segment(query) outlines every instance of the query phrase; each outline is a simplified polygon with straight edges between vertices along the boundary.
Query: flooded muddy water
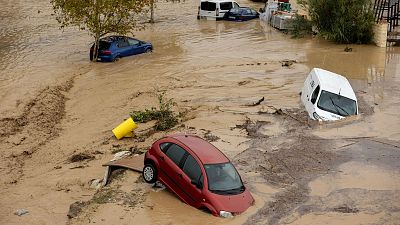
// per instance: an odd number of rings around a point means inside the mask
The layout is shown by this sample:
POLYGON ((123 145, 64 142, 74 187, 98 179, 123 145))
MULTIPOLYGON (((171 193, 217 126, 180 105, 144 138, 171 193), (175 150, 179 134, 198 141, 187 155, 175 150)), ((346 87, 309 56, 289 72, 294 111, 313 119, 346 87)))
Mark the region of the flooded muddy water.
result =
MULTIPOLYGON (((313 37, 294 39, 256 20, 246 22, 206 21, 196 19, 198 2, 192 0, 179 3, 157 3, 155 24, 146 24, 146 29, 134 32, 135 37, 154 44, 154 53, 124 58, 114 63, 91 63, 88 59, 88 50, 92 40, 88 34, 73 28, 59 30, 48 1, 0 1, 0 129, 0 202, 0 224, 132 224, 215 224, 322 224, 367 224, 377 220, 379 224, 394 224, 399 215, 399 189, 398 143, 400 139, 399 94, 400 86, 400 47, 379 48, 372 45, 338 45, 313 37), (138 174, 128 172, 105 191, 114 191, 123 197, 99 203, 93 200, 100 193, 90 188, 89 181, 103 176, 104 168, 100 165, 112 158, 113 150, 134 148, 146 149, 154 141, 167 134, 177 132, 195 133, 203 137, 211 134, 219 137, 212 143, 222 150, 236 165, 244 181, 256 199, 256 205, 240 216, 226 220, 209 215, 184 204, 168 191, 155 191, 140 180, 138 174), (308 73, 315 66, 342 74, 349 79, 359 99, 361 116, 332 124, 309 124, 299 100, 299 92, 308 73), (129 112, 157 106, 156 91, 163 92, 175 102, 174 110, 187 112, 179 127, 167 132, 159 132, 143 139, 114 140, 110 131, 129 116, 129 112), (90 203, 78 218, 70 219, 66 216, 70 205, 78 200, 90 203), (71 155, 83 152, 93 155, 93 159, 72 164, 66 161, 71 155), (19 208, 27 208, 30 213, 21 217, 12 214, 19 208), (293 66, 282 66, 283 60, 293 60, 293 66), (347 207, 352 207, 346 215, 339 211, 347 207), (263 97, 262 104, 251 106, 263 97), (344 52, 345 47, 353 48, 351 52, 344 52), (388 201, 387 206, 378 202, 388 201), (246 121, 252 130, 245 127, 246 121)), ((263 4, 240 0, 238 4, 260 8, 263 4)))

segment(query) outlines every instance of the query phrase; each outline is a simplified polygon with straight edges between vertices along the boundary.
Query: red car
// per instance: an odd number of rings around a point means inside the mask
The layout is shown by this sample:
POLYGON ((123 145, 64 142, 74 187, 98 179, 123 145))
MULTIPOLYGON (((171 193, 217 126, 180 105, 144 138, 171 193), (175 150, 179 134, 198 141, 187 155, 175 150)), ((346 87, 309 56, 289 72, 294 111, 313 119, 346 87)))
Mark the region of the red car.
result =
POLYGON ((211 212, 214 216, 229 217, 243 212, 254 204, 254 199, 247 188, 243 184, 240 176, 235 168, 227 157, 213 145, 197 136, 180 134, 166 137, 155 142, 145 155, 143 173, 144 180, 148 183, 154 183, 158 180, 179 197, 184 202, 194 207, 211 212))

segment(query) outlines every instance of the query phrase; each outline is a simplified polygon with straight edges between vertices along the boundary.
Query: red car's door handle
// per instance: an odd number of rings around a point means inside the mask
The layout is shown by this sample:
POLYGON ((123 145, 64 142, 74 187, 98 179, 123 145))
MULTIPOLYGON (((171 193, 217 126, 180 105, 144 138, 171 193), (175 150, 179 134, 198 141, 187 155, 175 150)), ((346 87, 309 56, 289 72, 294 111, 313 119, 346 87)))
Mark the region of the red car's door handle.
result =
POLYGON ((164 156, 160 156, 160 159, 164 161, 164 156))
POLYGON ((182 178, 183 178, 183 175, 182 174, 178 174, 179 177, 182 178))

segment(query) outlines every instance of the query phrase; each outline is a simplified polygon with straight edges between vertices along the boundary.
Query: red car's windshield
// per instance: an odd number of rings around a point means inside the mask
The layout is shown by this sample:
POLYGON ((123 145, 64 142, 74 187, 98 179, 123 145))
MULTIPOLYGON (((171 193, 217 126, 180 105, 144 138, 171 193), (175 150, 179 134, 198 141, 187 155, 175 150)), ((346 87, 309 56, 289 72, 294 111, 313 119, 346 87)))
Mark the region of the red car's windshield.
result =
POLYGON ((204 165, 207 174, 208 180, 208 187, 210 191, 219 194, 236 194, 241 193, 246 189, 242 183, 241 179, 233 165, 229 161, 228 163, 216 164, 208 164, 204 165))

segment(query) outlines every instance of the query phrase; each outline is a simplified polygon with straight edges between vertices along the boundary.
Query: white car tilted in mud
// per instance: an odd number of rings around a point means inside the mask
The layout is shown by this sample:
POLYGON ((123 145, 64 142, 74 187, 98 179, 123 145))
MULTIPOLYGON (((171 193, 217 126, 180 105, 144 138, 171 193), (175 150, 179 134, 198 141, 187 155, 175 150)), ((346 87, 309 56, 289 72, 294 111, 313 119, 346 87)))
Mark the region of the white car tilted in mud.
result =
POLYGON ((357 115, 358 113, 358 105, 356 96, 350 84, 346 78, 338 74, 318 68, 313 68, 305 80, 301 95, 301 100, 305 107, 310 117, 313 119, 326 121, 327 120, 338 120, 348 116, 357 115))

